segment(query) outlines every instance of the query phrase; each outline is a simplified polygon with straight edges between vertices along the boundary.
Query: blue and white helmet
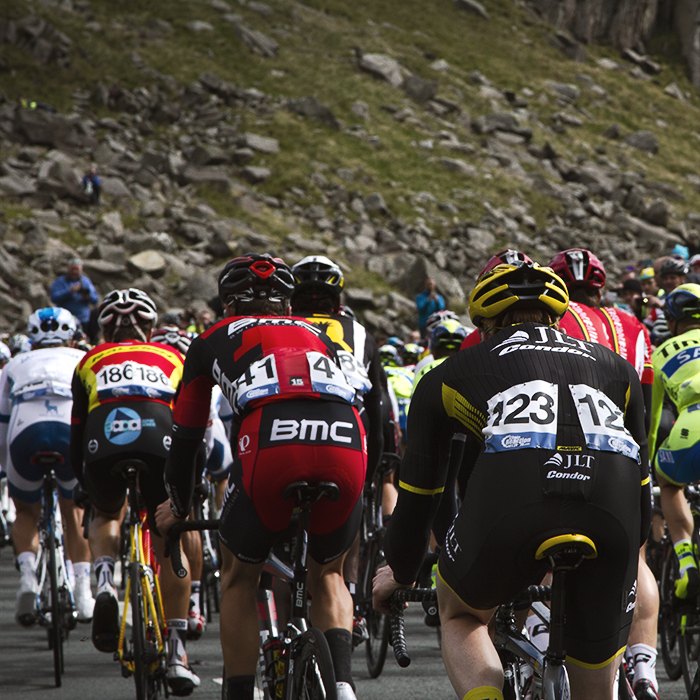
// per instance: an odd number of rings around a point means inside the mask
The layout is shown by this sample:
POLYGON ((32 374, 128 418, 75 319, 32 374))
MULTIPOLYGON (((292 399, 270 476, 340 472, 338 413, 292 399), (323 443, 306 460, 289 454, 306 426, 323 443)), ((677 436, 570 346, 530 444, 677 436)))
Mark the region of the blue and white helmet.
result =
POLYGON ((29 317, 27 330, 32 346, 36 348, 56 347, 71 340, 77 329, 77 324, 73 315, 66 309, 55 307, 48 307, 37 310, 29 317))

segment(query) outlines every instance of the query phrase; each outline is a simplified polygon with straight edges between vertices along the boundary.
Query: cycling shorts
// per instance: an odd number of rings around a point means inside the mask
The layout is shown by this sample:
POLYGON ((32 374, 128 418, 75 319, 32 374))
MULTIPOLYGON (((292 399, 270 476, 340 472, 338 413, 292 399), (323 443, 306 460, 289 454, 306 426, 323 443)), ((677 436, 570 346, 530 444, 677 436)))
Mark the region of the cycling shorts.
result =
MULTIPOLYGON (((482 456, 471 475, 462 507, 449 532, 441 552, 438 570, 441 578, 464 603, 477 610, 487 610, 512 600, 530 585, 540 583, 548 568, 547 564, 535 559, 535 551, 548 538, 566 533, 583 534, 592 539, 598 551, 597 558, 585 561, 566 578, 566 625, 564 646, 570 661, 588 668, 605 666, 613 661, 625 648, 636 600, 636 582, 640 532, 640 470, 632 460, 612 453, 596 452, 590 490, 576 498, 544 495, 547 474, 552 474, 552 466, 543 467, 552 451, 521 450, 517 456, 482 456)), ((574 470, 564 464, 553 472, 568 475, 574 470)))
POLYGON ((68 499, 73 499, 73 489, 77 482, 72 469, 69 456, 71 399, 52 398, 44 401, 29 401, 17 404, 13 409, 8 429, 9 459, 5 466, 8 478, 9 494, 21 502, 35 503, 41 498, 44 473, 44 466, 31 463, 33 455, 40 451, 59 452, 64 461, 54 466, 60 495, 68 499))
POLYGON ((699 403, 681 411, 670 432, 657 451, 654 461, 656 471, 669 481, 678 485, 683 485, 694 482, 700 481, 700 432, 697 425, 700 418, 699 403))
POLYGON ((361 516, 361 498, 366 468, 366 443, 364 430, 356 410, 348 404, 324 401, 288 400, 266 405, 254 411, 243 420, 237 438, 237 454, 231 473, 220 522, 219 534, 223 543, 242 561, 261 562, 266 558, 274 542, 286 529, 292 516, 294 500, 283 500, 284 489, 293 481, 313 482, 332 481, 340 488, 340 498, 335 504, 324 498, 311 507, 309 553, 319 564, 331 561, 348 550, 358 530, 361 516))
POLYGON ((124 504, 126 493, 126 481, 122 476, 113 473, 113 467, 123 459, 140 459, 148 465, 148 469, 139 474, 139 489, 149 515, 149 525, 157 532, 153 518, 157 506, 168 498, 164 483, 164 467, 170 445, 172 425, 172 412, 169 406, 160 403, 140 401, 116 405, 112 403, 100 406, 89 413, 84 435, 84 481, 93 504, 100 511, 111 513, 119 511, 124 504))

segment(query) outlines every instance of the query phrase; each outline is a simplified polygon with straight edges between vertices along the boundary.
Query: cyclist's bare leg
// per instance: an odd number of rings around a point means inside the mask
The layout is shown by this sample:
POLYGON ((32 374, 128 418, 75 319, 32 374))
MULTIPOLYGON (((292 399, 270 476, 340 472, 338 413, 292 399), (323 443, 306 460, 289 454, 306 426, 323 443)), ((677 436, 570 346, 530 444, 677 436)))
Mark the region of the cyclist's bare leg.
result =
POLYGON ((616 672, 619 667, 619 656, 614 661, 599 669, 589 669, 581 667, 567 661, 566 666, 570 680, 571 694, 571 700, 613 700, 613 685, 616 672))
POLYGON ((181 579, 174 572, 170 560, 164 557, 164 539, 151 531, 153 547, 157 559, 161 564, 159 577, 165 615, 167 620, 175 619, 186 620, 189 608, 189 602, 191 581, 187 558, 184 552, 182 556, 183 566, 189 570, 187 576, 181 579))
POLYGON ((226 546, 222 546, 221 596, 220 607, 220 624, 221 642, 226 676, 249 676, 255 674, 258 661, 260 640, 258 616, 256 602, 256 593, 263 563, 245 563, 237 559, 226 546))
POLYGON ((82 527, 82 523, 83 509, 78 507, 72 499, 66 499, 59 494, 59 502, 66 538, 66 558, 74 562, 90 562, 90 550, 88 541, 84 537, 82 527))
POLYGON ((387 517, 391 515, 395 509, 398 498, 398 490, 393 482, 393 472, 385 476, 382 492, 382 511, 383 517, 387 517))
POLYGON ((437 577, 437 589, 440 617, 442 629, 442 644, 443 660, 450 680, 459 698, 463 698, 468 691, 484 686, 501 690, 503 686, 503 672, 499 657, 488 634, 488 623, 493 615, 494 610, 477 610, 468 606, 437 577))
POLYGON ((94 516, 90 526, 89 535, 89 544, 92 555, 95 560, 101 557, 110 557, 115 560, 119 555, 120 537, 120 528, 126 509, 126 502, 123 507, 119 511, 112 513, 108 513, 95 508, 94 516))
POLYGON ((345 581, 349 583, 358 584, 359 569, 360 534, 358 530, 356 537, 346 555, 343 567, 343 576, 345 581))
POLYGON ((41 501, 31 504, 13 498, 16 512, 16 518, 12 530, 12 540, 16 554, 27 552, 37 553, 39 541, 38 527, 41 511, 41 501))
POLYGON ((312 597, 311 604, 311 618, 313 625, 324 631, 337 628, 343 628, 351 632, 353 621, 353 605, 351 596, 344 582, 343 573, 343 563, 346 555, 342 555, 333 561, 323 565, 315 562, 310 556, 308 560, 309 588, 312 597))
MULTIPOLYGON (((215 506, 217 510, 216 518, 221 511, 224 497, 228 483, 228 479, 225 478, 215 483, 215 489, 214 496, 215 506)), ((214 517, 213 515, 209 517, 214 517)))
POLYGON ((657 637, 657 627, 659 608, 659 596, 658 587, 653 574, 646 563, 645 556, 645 545, 640 550, 638 573, 638 579, 637 598, 628 641, 628 647, 641 642, 655 648, 657 637))
POLYGON ((660 496, 661 506, 673 544, 685 539, 690 540, 693 527, 693 521, 691 511, 684 494, 683 486, 671 483, 657 471, 657 477, 660 488, 660 496))

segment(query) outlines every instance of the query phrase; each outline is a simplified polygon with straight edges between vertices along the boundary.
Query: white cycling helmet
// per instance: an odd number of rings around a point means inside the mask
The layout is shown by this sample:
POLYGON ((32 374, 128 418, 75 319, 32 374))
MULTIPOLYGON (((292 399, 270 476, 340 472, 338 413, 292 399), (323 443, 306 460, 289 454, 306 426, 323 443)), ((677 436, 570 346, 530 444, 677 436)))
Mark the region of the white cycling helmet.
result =
POLYGON ((182 355, 186 355, 192 341, 194 334, 182 330, 165 327, 161 327, 153 331, 150 342, 156 342, 168 345, 179 351, 182 355))
POLYGON ((12 358, 12 354, 8 346, 4 343, 0 341, 0 363, 4 364, 12 358))
POLYGON ((72 340, 77 328, 76 318, 67 309, 55 307, 49 307, 36 310, 29 318, 27 332, 33 348, 57 347, 72 340))
POLYGON ((102 329, 113 325, 115 330, 123 326, 132 326, 139 331, 145 340, 141 327, 145 322, 155 322, 158 316, 155 303, 144 291, 134 288, 114 290, 107 295, 98 308, 97 319, 99 324, 102 329))

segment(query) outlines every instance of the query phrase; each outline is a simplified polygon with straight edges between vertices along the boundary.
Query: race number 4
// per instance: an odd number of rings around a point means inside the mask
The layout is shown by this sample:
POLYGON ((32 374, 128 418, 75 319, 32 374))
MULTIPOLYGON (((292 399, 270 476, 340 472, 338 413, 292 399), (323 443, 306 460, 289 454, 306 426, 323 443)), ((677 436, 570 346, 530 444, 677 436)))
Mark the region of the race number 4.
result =
POLYGON ((343 372, 329 357, 319 352, 312 351, 306 353, 307 357, 312 388, 314 392, 324 393, 336 395, 349 402, 354 400, 355 391, 349 384, 343 372))

